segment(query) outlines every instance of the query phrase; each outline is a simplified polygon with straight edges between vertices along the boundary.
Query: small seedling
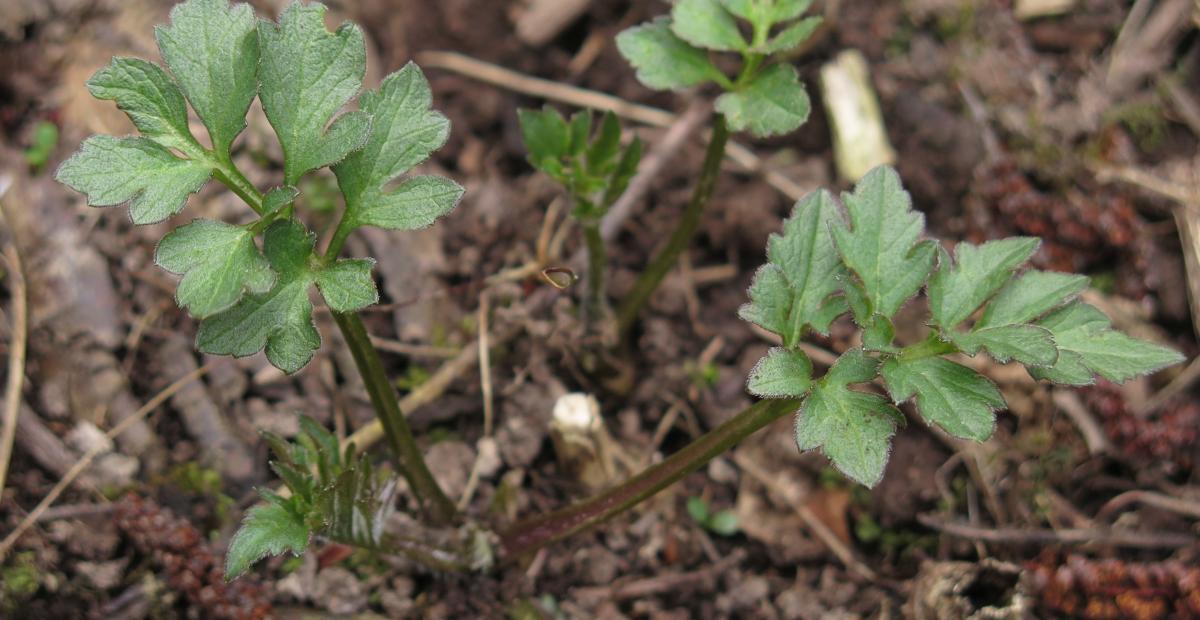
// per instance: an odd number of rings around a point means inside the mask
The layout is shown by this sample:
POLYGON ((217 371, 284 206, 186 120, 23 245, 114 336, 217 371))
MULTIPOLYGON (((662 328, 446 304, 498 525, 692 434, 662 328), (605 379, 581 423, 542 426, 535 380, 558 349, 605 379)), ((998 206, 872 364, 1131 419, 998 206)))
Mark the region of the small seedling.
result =
POLYGON ((728 509, 712 512, 707 500, 701 497, 695 496, 688 499, 686 507, 688 513, 696 523, 715 534, 726 537, 732 536, 738 533, 740 529, 736 513, 728 509))
POLYGON ((37 173, 48 163, 59 140, 59 131, 57 125, 52 122, 44 120, 35 125, 29 147, 25 150, 24 155, 27 164, 37 173))
POLYGON ((517 112, 530 163, 562 185, 570 196, 572 214, 582 229, 588 253, 588 318, 601 321, 608 313, 605 286, 605 273, 607 269, 606 249, 600 231, 601 220, 626 189, 636 170, 642 154, 642 142, 636 137, 622 150, 620 124, 615 114, 609 112, 603 115, 599 129, 593 134, 593 114, 589 111, 576 113, 569 121, 555 110, 548 107, 540 111, 522 109, 517 112))
POLYGON ((993 433, 996 411, 1007 406, 998 388, 984 376, 946 356, 957 354, 973 356, 984 350, 999 363, 1022 363, 1034 378, 1067 385, 1089 385, 1097 374, 1116 383, 1182 361, 1178 352, 1116 332, 1100 310, 1076 298, 1089 285, 1087 276, 1020 269, 1040 246, 1037 238, 1010 238, 977 245, 958 243, 952 255, 934 240, 923 240, 924 217, 914 210, 895 170, 880 166, 866 175, 851 193, 843 194, 845 216, 830 193, 820 190, 800 200, 782 232, 769 238, 768 263, 759 269, 740 317, 778 335, 783 342, 756 365, 748 382, 750 392, 766 398, 804 399, 796 419, 795 438, 801 450, 820 448, 843 473, 866 486, 874 486, 882 476, 890 449, 890 438, 905 419, 895 405, 914 399, 920 417, 956 437, 984 441, 993 433), (813 380, 812 363, 798 346, 808 331, 827 334, 832 321, 849 311, 862 333, 862 346, 846 351, 821 379, 813 380), (895 341, 894 316, 924 286, 930 314, 928 337, 903 347, 895 341), (880 378, 889 397, 850 388, 880 378))

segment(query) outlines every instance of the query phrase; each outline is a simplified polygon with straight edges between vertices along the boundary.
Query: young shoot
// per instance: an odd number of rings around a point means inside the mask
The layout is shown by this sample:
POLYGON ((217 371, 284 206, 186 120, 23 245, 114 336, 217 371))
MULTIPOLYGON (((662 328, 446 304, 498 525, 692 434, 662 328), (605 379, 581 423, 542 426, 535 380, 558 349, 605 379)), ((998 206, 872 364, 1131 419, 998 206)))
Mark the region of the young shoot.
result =
POLYGON ((518 117, 530 164, 563 186, 571 199, 571 213, 581 227, 588 252, 587 315, 589 322, 604 320, 608 315, 605 281, 607 266, 606 250, 600 231, 601 221, 610 208, 624 192, 637 169, 643 150, 642 142, 635 136, 625 148, 621 147, 621 126, 615 114, 608 112, 603 115, 599 128, 594 133, 592 111, 577 112, 569 121, 553 108, 547 107, 540 111, 524 109, 518 110, 518 117))

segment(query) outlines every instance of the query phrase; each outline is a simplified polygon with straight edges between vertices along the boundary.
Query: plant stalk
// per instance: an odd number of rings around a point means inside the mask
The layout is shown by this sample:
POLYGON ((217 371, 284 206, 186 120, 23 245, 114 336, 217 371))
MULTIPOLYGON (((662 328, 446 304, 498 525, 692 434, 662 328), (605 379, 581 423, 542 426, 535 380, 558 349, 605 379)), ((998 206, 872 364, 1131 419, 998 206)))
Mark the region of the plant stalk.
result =
POLYGON ((724 116, 716 113, 700 178, 678 225, 665 246, 641 274, 630 292, 622 301, 617 311, 618 329, 623 339, 628 335, 642 308, 667 274, 675 265, 680 255, 690 244, 699 226, 703 212, 711 197, 720 169, 729 135, 724 116))
POLYGON ((405 477, 424 514, 433 526, 449 525, 456 517, 456 506, 444 493, 430 472, 418 447, 379 357, 358 314, 331 312, 349 347, 390 446, 392 458, 397 468, 405 477))
POLYGON ((608 520, 664 489, 735 445, 751 434, 799 408, 800 400, 786 399, 760 401, 656 465, 651 467, 617 487, 563 509, 518 523, 501 534, 501 545, 507 559, 522 556, 608 520))
POLYGON ((605 246, 598 221, 589 220, 583 223, 582 227, 588 255, 588 279, 587 300, 589 320, 594 321, 602 321, 605 315, 606 293, 605 273, 607 264, 607 258, 605 246))

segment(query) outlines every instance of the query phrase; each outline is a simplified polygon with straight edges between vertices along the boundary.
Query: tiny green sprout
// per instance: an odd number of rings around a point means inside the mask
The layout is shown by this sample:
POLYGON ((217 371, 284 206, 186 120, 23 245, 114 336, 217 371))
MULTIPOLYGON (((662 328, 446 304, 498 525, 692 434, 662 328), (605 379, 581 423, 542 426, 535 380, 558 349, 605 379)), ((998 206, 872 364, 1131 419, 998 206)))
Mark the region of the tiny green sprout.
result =
POLYGON ((24 154, 26 162, 35 172, 39 171, 48 163, 59 140, 59 131, 57 125, 52 122, 44 120, 35 124, 30 143, 24 154))
POLYGON ((807 121, 812 105, 795 69, 780 57, 810 38, 822 21, 820 17, 799 18, 811 5, 811 0, 679 0, 669 15, 626 30, 617 39, 619 50, 637 70, 637 77, 647 87, 658 90, 677 90, 713 82, 726 92, 716 100, 716 107, 734 131, 748 131, 759 138, 791 132, 807 121), (734 79, 722 72, 709 56, 710 52, 739 53, 743 65, 734 79), (750 34, 749 41, 743 36, 741 23, 745 23, 750 34))
POLYGON ((715 512, 711 511, 708 501, 701 497, 693 496, 688 499, 686 507, 688 513, 694 521, 712 533, 726 537, 732 536, 738 533, 740 529, 736 513, 728 509, 715 512))
POLYGON ((749 377, 748 390, 761 397, 802 399, 795 425, 796 444, 803 450, 820 448, 840 471, 867 487, 880 481, 888 458, 891 437, 906 420, 896 406, 912 399, 922 419, 956 437, 984 441, 994 432, 995 412, 1007 406, 998 388, 984 376, 946 356, 959 354, 973 356, 984 350, 999 363, 1020 362, 1034 378, 1067 385, 1089 385, 1097 374, 1116 383, 1181 362, 1182 356, 1174 350, 1117 332, 1101 311, 1077 298, 1089 284, 1086 276, 1021 269, 1039 247, 1038 238, 1010 238, 977 245, 958 243, 952 255, 934 240, 922 240, 925 225, 893 169, 880 166, 869 173, 842 199, 845 215, 828 191, 813 192, 799 201, 781 233, 769 238, 767 264, 759 268, 739 316, 779 336, 782 343, 759 362, 749 377), (813 377, 812 363, 798 346, 808 331, 827 334, 832 321, 849 312, 862 332, 862 346, 846 351, 819 380, 813 377), (924 287, 928 303, 930 332, 924 340, 903 346, 895 341, 892 321, 900 308, 924 287), (872 382, 880 378, 888 396, 852 387, 872 382))

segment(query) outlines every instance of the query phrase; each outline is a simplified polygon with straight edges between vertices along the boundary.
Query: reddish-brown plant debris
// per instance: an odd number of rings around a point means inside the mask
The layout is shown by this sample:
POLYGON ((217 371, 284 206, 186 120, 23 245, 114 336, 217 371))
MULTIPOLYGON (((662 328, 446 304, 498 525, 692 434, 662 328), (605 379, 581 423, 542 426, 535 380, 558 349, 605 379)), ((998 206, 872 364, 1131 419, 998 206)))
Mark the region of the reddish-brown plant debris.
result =
POLYGON ((1109 438, 1127 458, 1139 465, 1157 465, 1165 467, 1169 473, 1190 471, 1194 464, 1195 447, 1200 439, 1200 403, 1183 401, 1169 403, 1153 416, 1140 417, 1130 410, 1119 387, 1101 379, 1097 384, 1084 390, 1083 395, 1086 404, 1099 418, 1109 438))
POLYGON ((1132 563, 1115 560, 1091 560, 1074 554, 1060 562, 1053 554, 1047 554, 1027 566, 1044 617, 1072 617, 1087 620, 1130 619, 1136 620, 1179 619, 1200 619, 1200 568, 1187 566, 1180 562, 1132 563))
POLYGON ((152 500, 129 494, 117 504, 115 519, 118 527, 140 552, 148 554, 165 571, 167 583, 181 594, 206 617, 234 620, 257 620, 267 617, 271 611, 271 605, 263 588, 247 576, 232 582, 226 582, 220 557, 213 552, 201 532, 189 522, 175 516, 170 510, 160 506, 152 500))
MULTIPOLYGON (((1012 159, 1003 159, 994 164, 982 167, 975 177, 972 194, 981 202, 968 231, 972 241, 977 242, 1019 234, 1041 237, 1044 245, 1032 261, 1039 268, 1069 272, 1084 272, 1102 266, 1103 262, 1116 258, 1129 262, 1137 274, 1145 274, 1150 262, 1135 247, 1142 221, 1127 196, 1109 191, 1090 196, 1078 195, 1063 200, 1038 190, 1012 159)), ((1141 298, 1147 291, 1143 284, 1138 291, 1121 291, 1127 295, 1141 298)), ((1132 282, 1141 282, 1142 278, 1125 278, 1132 282)))

